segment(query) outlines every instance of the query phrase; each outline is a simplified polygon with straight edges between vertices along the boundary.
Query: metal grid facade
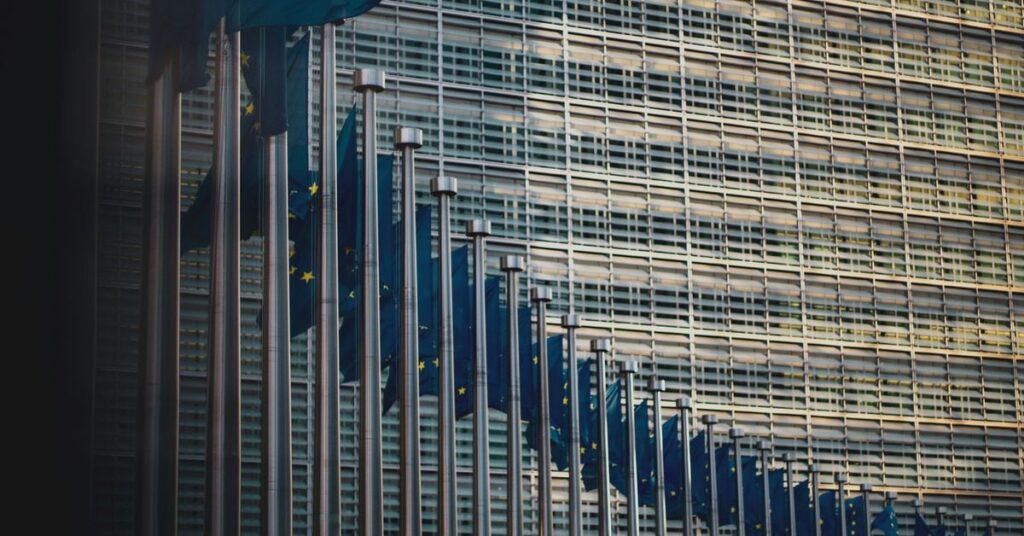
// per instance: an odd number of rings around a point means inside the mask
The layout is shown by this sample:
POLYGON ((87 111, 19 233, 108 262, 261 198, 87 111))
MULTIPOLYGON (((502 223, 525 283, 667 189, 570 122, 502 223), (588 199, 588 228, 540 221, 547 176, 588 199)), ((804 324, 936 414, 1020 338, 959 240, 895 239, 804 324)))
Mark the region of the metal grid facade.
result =
MULTIPOLYGON (((580 332, 581 357, 591 337, 613 337, 614 358, 640 360, 640 386, 654 373, 668 382, 667 405, 681 393, 693 397, 700 415, 709 412, 756 435, 774 435, 777 453, 795 452, 798 472, 814 461, 829 473, 847 471, 852 482, 900 492, 902 521, 909 527, 909 499, 1000 520, 999 534, 1024 533, 1024 119, 1024 7, 1020 0, 832 1, 456 2, 387 2, 338 29, 339 112, 356 100, 350 81, 353 67, 385 68, 392 80, 379 98, 381 147, 390 147, 393 126, 416 126, 426 134, 418 163, 421 202, 432 202, 426 180, 440 172, 460 178, 454 229, 481 215, 495 224, 490 271, 503 252, 529 255, 528 283, 551 286, 550 332, 571 305, 586 321, 580 332)), ((142 181, 147 10, 145 0, 104 0, 102 18, 98 318, 93 487, 97 519, 106 533, 131 533, 142 181)), ((208 252, 201 250, 182 260, 180 532, 202 533, 208 252)), ((260 240, 243 244, 244 525, 254 531, 258 524, 260 240)), ((295 532, 306 533, 311 512, 312 352, 305 335, 292 340, 295 532)), ((185 97, 183 111, 183 204, 186 208, 211 159, 212 94, 208 88, 185 97)), ((356 387, 342 386, 342 527, 355 531, 356 387)), ((425 529, 433 530, 436 416, 433 397, 423 407, 425 529)), ((460 520, 462 532, 470 531, 470 418, 459 422, 460 520)), ((397 500, 397 410, 384 419, 387 500, 397 500)), ((503 415, 492 416, 492 465, 499 476, 505 464, 503 415)), ((554 472, 556 531, 566 528, 566 473, 554 472)), ((495 531, 503 525, 504 480, 494 477, 495 531)), ((536 526, 536 489, 526 493, 527 531, 536 526)), ((596 496, 584 494, 585 524, 596 527, 596 496)), ((386 526, 397 527, 397 508, 385 508, 386 526)), ((653 511, 641 508, 642 527, 653 527, 653 511)), ((532 453, 526 478, 536 487, 532 453)), ((319 77, 316 34, 312 76, 319 77)))

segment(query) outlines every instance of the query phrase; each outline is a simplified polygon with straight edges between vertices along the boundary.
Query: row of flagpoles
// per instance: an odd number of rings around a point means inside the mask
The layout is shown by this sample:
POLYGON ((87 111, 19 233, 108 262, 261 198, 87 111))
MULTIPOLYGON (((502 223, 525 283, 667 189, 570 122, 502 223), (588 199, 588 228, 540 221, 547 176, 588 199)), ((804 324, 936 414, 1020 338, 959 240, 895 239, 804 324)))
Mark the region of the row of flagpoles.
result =
MULTIPOLYGON (((553 299, 549 288, 531 288, 528 294, 536 312, 535 344, 530 327, 530 307, 520 307, 519 277, 527 261, 515 255, 499 259, 505 278, 505 315, 497 307, 497 279, 486 278, 488 222, 474 219, 465 230, 473 245, 472 299, 465 280, 465 249, 452 253, 451 202, 458 193, 457 179, 440 175, 430 183, 439 207, 437 275, 430 257, 430 214, 417 211, 415 200, 415 150, 424 144, 421 130, 396 128, 393 146, 402 158, 400 283, 382 245, 395 237, 390 211, 391 159, 377 159, 376 96, 388 85, 382 70, 357 70, 354 87, 362 96, 362 178, 359 191, 339 188, 340 169, 355 169, 354 116, 346 120, 336 145, 330 141, 336 115, 335 19, 319 13, 278 21, 282 24, 322 23, 319 182, 308 182, 308 204, 294 207, 293 168, 309 174, 304 129, 271 128, 266 109, 275 83, 284 84, 284 30, 241 15, 235 20, 215 1, 186 3, 202 13, 200 35, 212 19, 217 22, 213 166, 206 204, 195 201, 187 228, 207 215, 211 257, 208 433, 206 475, 206 532, 215 536, 241 533, 240 238, 256 227, 245 219, 247 138, 254 128, 262 145, 260 215, 263 238, 261 524, 264 534, 292 533, 290 337, 312 323, 316 332, 313 533, 329 536, 340 532, 339 383, 356 379, 360 381, 358 499, 359 534, 384 533, 381 417, 397 397, 400 415, 400 530, 405 536, 422 533, 420 430, 421 371, 433 356, 440 376, 426 389, 438 395, 438 534, 457 534, 456 418, 473 412, 473 534, 491 534, 491 500, 488 407, 507 414, 507 535, 523 534, 522 420, 528 421, 528 444, 539 450, 539 535, 553 534, 552 460, 564 459, 569 471, 569 533, 583 534, 582 494, 597 487, 600 535, 613 533, 612 487, 627 495, 629 535, 639 534, 639 507, 647 500, 654 506, 657 534, 666 535, 669 516, 682 518, 686 536, 695 535, 699 518, 715 536, 722 526, 735 525, 736 534, 866 534, 869 526, 890 535, 898 532, 891 494, 879 515, 870 517, 870 486, 862 486, 860 499, 846 500, 846 475, 836 475, 837 492, 818 493, 818 467, 811 465, 811 491, 798 498, 791 452, 782 457, 785 469, 771 469, 771 443, 757 441, 757 456, 743 456, 744 432, 733 427, 724 446, 715 449, 715 415, 703 415, 704 431, 691 437, 692 403, 686 398, 677 400, 678 415, 662 422, 664 381, 650 380, 654 438, 649 437, 647 402, 634 406, 637 361, 621 362, 620 381, 608 386, 611 340, 590 341, 596 364, 596 404, 591 399, 590 364, 578 362, 576 334, 582 319, 571 313, 562 317, 569 357, 563 368, 561 337, 547 337, 547 304, 553 299), (259 76, 245 77, 256 102, 256 118, 242 121, 240 95, 243 66, 259 63, 259 76), (381 303, 389 281, 400 285, 399 328, 391 334, 381 303), (456 384, 456 364, 471 355, 472 411, 456 402, 469 386, 456 384), (316 280, 309 321, 301 323, 296 298, 316 280), (242 53, 243 29, 258 32, 250 55, 242 53), (521 368, 536 345, 536 361, 525 379, 521 368), (358 329, 358 342, 350 346, 338 335, 358 329), (436 311, 438 332, 422 333, 436 311), (473 336, 467 352, 458 348, 468 330, 473 336), (281 55, 281 70, 268 67, 273 54, 281 55), (299 273, 293 255, 309 262, 299 273), (382 386, 381 370, 389 367, 388 386, 382 386), (822 507, 833 503, 837 521, 822 507), (398 347, 395 359, 382 348, 398 347), (621 418, 624 387, 627 411, 621 418), (357 366, 342 370, 343 359, 357 366), (421 232, 428 242, 424 258, 421 232)), ((144 212, 145 232, 137 532, 146 536, 176 533, 178 366, 178 264, 181 250, 202 245, 202 239, 179 243, 180 232, 180 94, 198 82, 186 59, 203 40, 173 42, 154 36, 144 212)), ((373 7, 374 1, 314 0, 330 15, 354 16, 373 7)), ((167 14, 174 2, 154 0, 154 18, 167 14)))

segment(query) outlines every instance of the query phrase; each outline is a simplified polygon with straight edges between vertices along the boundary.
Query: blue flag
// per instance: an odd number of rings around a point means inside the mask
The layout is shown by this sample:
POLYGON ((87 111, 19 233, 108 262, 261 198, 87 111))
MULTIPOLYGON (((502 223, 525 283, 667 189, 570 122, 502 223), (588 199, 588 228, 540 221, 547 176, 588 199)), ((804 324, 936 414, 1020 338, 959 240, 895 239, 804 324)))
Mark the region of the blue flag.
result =
POLYGON ((474 334, 473 293, 469 283, 468 246, 464 245, 454 250, 452 256, 452 288, 454 383, 455 391, 454 395, 456 415, 457 419, 472 413, 473 408, 474 334))
POLYGON ((931 531, 927 523, 920 513, 915 513, 915 519, 914 536, 933 536, 931 531))
POLYGON ((318 26, 328 22, 334 22, 359 16, 379 4, 381 0, 235 0, 229 19, 229 30, 276 25, 318 26))
POLYGON ((532 309, 527 306, 521 306, 518 311, 518 330, 520 358, 519 357, 521 389, 521 416, 524 421, 531 422, 537 419, 539 394, 539 368, 538 345, 533 341, 532 330, 532 309))
POLYGON ((813 495, 810 482, 806 480, 794 486, 794 507, 795 511, 797 536, 814 536, 815 532, 815 525, 822 521, 815 519, 814 506, 815 497, 813 495))
POLYGON ((598 488, 597 468, 599 448, 599 431, 596 427, 599 418, 598 414, 597 397, 591 394, 591 366, 589 361, 581 360, 578 365, 578 398, 577 402, 579 418, 581 463, 583 467, 581 473, 585 489, 589 491, 598 488))
POLYGON ((663 462, 664 468, 666 515, 668 519, 682 519, 684 512, 683 456, 682 444, 680 440, 679 415, 675 415, 662 424, 663 444, 663 462))
POLYGON ((779 468, 769 471, 769 475, 770 519, 773 535, 788 533, 789 527, 789 510, 788 506, 789 502, 785 479, 786 474, 784 469, 779 468))
POLYGON ((847 536, 869 536, 869 528, 865 526, 865 519, 866 515, 864 497, 860 495, 844 500, 846 509, 845 516, 847 536))
MULTIPOLYGON (((287 74, 288 98, 271 104, 276 107, 272 114, 292 117, 297 123, 295 131, 291 133, 302 146, 301 151, 289 144, 290 152, 294 152, 295 164, 291 163, 292 157, 290 153, 288 180, 290 219, 303 217, 313 209, 311 203, 318 189, 308 169, 308 133, 300 119, 307 116, 308 89, 309 38, 307 34, 287 51, 287 74)), ((261 227, 263 190, 264 145, 255 106, 252 102, 242 114, 240 122, 240 240, 247 240, 261 227)), ((180 249, 182 253, 195 249, 210 246, 213 171, 212 166, 197 191, 195 200, 182 217, 180 249)), ((257 56, 249 60, 253 62, 263 61, 257 56)), ((293 238, 299 235, 290 233, 293 238)))
POLYGON ((717 448, 715 452, 716 460, 716 472, 718 499, 718 514, 719 526, 733 525, 738 523, 737 476, 737 469, 732 445, 727 443, 717 448))
MULTIPOLYGON (((562 471, 568 467, 568 410, 567 383, 562 356, 562 335, 547 337, 549 391, 550 445, 552 458, 558 468, 562 471)), ((527 446, 535 450, 539 448, 540 426, 540 419, 535 419, 529 422, 527 429, 527 446)))
POLYGON ((821 518, 821 532, 823 536, 838 536, 840 533, 840 522, 837 497, 836 491, 828 491, 819 495, 819 506, 821 518))
POLYGON ((899 526, 897 517, 894 509, 891 504, 886 504, 872 522, 871 527, 871 532, 880 531, 886 536, 899 536, 899 526))
POLYGON ((506 309, 500 305, 501 288, 500 284, 501 278, 496 276, 487 276, 485 282, 485 305, 487 340, 488 396, 488 408, 505 412, 505 393, 507 381, 507 363, 504 358, 507 353, 507 320, 506 309))
POLYGON ((162 74, 167 61, 176 55, 180 61, 175 85, 178 91, 186 92, 205 86, 209 79, 207 68, 210 34, 227 11, 228 0, 153 0, 150 4, 150 34, 147 81, 151 82, 162 74))
POLYGON ((754 536, 767 533, 767 523, 764 505, 764 488, 761 475, 757 470, 758 460, 757 456, 742 456, 741 463, 741 471, 744 487, 744 523, 748 534, 754 536))
MULTIPOLYGON (((254 115, 258 131, 264 138, 280 134, 288 129, 288 115, 285 113, 287 98, 285 47, 290 30, 282 25, 243 31, 241 35, 241 73, 254 100, 243 108, 243 115, 254 115)), ((303 76, 309 78, 304 70, 303 76)), ((308 115, 304 110, 303 117, 308 115)))
POLYGON ((609 465, 610 483, 623 494, 628 494, 628 481, 627 476, 628 468, 626 427, 625 427, 620 383, 617 381, 608 387, 606 400, 607 408, 607 418, 609 465))
POLYGON ((691 483, 692 487, 690 491, 693 508, 693 513, 705 521, 709 520, 709 508, 710 466, 707 445, 707 432, 703 430, 690 439, 690 447, 691 483))
POLYGON ((655 461, 654 457, 656 449, 653 436, 650 430, 648 415, 648 403, 645 398, 634 410, 634 418, 636 442, 635 455, 637 471, 637 480, 639 504, 646 506, 654 506, 655 502, 656 479, 655 470, 655 461))

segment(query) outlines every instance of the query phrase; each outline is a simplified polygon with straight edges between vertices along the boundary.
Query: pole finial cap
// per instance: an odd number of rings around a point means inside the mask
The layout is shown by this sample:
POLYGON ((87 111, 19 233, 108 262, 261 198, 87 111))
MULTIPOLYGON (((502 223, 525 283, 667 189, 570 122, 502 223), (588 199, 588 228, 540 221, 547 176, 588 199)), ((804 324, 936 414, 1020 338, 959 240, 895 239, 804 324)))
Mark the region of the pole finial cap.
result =
POLYGON ((720 421, 719 420, 717 415, 703 415, 701 420, 705 424, 716 424, 720 421))
POLYGON ((808 466, 808 471, 811 473, 820 473, 821 469, 820 465, 816 463, 813 463, 808 466))
POLYGON ((676 407, 684 411, 684 412, 688 412, 693 410, 693 404, 691 399, 687 396, 683 396, 676 400, 676 407))
POLYGON ((423 133, 422 129, 409 127, 396 127, 394 131, 394 146, 397 150, 406 147, 410 147, 414 149, 419 148, 423 145, 423 133))
POLYGON ((580 320, 579 316, 573 313, 562 315, 561 324, 563 328, 576 328, 580 327, 580 320))
POLYGON ((665 392, 667 385, 665 381, 651 378, 648 383, 648 390, 652 392, 665 392))
POLYGON ((745 431, 742 428, 734 427, 729 430, 729 437, 734 439, 746 437, 745 431))
POLYGON ((354 74, 354 89, 359 92, 370 91, 378 92, 384 90, 386 85, 386 74, 383 70, 375 69, 357 69, 354 74))
POLYGON ((535 287, 531 288, 530 295, 531 301, 547 303, 552 301, 552 293, 550 288, 544 287, 535 287))
POLYGON ((590 348, 592 352, 600 353, 611 352, 611 343, 610 339, 604 338, 592 340, 590 344, 590 348))
POLYGON ((769 451, 772 449, 772 445, 770 441, 766 440, 758 440, 755 445, 758 450, 765 451, 769 451))
POLYGON ((843 473, 837 473, 835 476, 835 481, 837 484, 842 483, 846 483, 848 480, 847 474, 843 473))
POLYGON ((471 237, 478 236, 484 237, 492 235, 491 223, 489 221, 481 219, 475 219, 466 223, 466 234, 471 237))
POLYGON ((862 483, 860 486, 860 490, 863 492, 867 493, 872 491, 873 487, 870 483, 862 483))
POLYGON ((786 452, 782 454, 782 458, 784 462, 791 463, 796 461, 796 456, 794 453, 790 452, 786 452))
POLYGON ((524 270, 525 266, 525 262, 523 256, 513 255, 506 255, 501 258, 500 265, 502 271, 509 272, 520 272, 524 270))
POLYGON ((636 360, 627 360, 622 363, 621 373, 633 374, 638 372, 639 366, 636 360))
POLYGON ((457 178, 446 176, 438 176, 431 180, 431 190, 434 195, 457 195, 458 189, 457 178))

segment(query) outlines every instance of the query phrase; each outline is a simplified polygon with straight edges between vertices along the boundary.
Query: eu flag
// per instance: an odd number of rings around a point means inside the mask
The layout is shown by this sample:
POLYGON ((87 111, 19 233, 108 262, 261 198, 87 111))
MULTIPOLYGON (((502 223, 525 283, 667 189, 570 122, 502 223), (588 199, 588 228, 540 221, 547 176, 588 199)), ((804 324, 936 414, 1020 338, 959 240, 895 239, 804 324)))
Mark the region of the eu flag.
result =
POLYGON ((761 476, 757 470, 758 458, 754 456, 742 456, 741 463, 741 471, 744 488, 744 517, 743 522, 749 535, 754 536, 766 533, 767 522, 764 505, 764 488, 761 476))
POLYGON ((927 524, 927 523, 920 513, 915 513, 915 519, 914 536, 933 536, 931 531, 927 524))
POLYGON ((496 276, 488 276, 485 281, 485 305, 487 340, 488 396, 488 408, 504 412, 506 408, 505 403, 506 378, 507 330, 507 317, 505 308, 500 306, 501 288, 500 284, 501 278, 496 276))
POLYGON ((815 519, 814 508, 814 504, 815 498, 812 492, 810 482, 806 480, 794 486, 794 507, 795 511, 797 536, 814 536, 815 532, 815 526, 822 521, 815 519))
MULTIPOLYGON (((288 116, 285 112, 287 99, 285 46, 290 30, 282 25, 244 30, 241 35, 241 70, 247 86, 254 100, 245 107, 243 113, 255 116, 255 122, 262 137, 269 137, 282 133, 288 129, 288 116)), ((301 74, 308 78, 307 71, 301 74)), ((304 110, 303 116, 307 115, 304 110)))
POLYGON ((634 410, 634 418, 636 442, 634 455, 636 459, 639 506, 654 506, 656 485, 655 478, 655 462, 654 457, 655 447, 649 424, 648 413, 648 402, 645 398, 634 410))
POLYGON ((717 448, 715 452, 716 460, 716 472, 718 500, 718 518, 720 526, 732 525, 738 523, 737 479, 737 470, 732 445, 728 443, 717 448))
POLYGON ((840 534, 840 522, 837 497, 836 491, 828 491, 819 495, 819 507, 821 518, 822 536, 831 536, 840 534))
POLYGON ((379 4, 381 0, 235 0, 229 19, 229 29, 248 28, 276 25, 290 25, 317 26, 327 23, 355 17, 364 13, 379 4))
POLYGON ((520 353, 519 357, 521 389, 521 414, 522 420, 529 422, 536 420, 538 413, 539 387, 539 361, 537 344, 533 342, 532 329, 532 310, 528 307, 520 307, 518 311, 518 345, 520 353))
POLYGON ((473 305, 471 288, 469 284, 468 246, 463 245, 452 252, 452 282, 453 340, 454 377, 456 420, 472 413, 473 407, 473 373, 474 337, 473 324, 474 316, 472 311, 473 305))
MULTIPOLYGON (((550 444, 552 459, 561 471, 568 467, 568 412, 567 383, 562 356, 562 335, 547 337, 549 392, 550 444)), ((527 429, 527 447, 535 450, 539 448, 541 419, 537 418, 529 422, 527 429)))
POLYGON ((770 517, 770 521, 772 525, 772 533, 781 535, 789 532, 789 502, 785 481, 785 470, 780 468, 769 471, 769 477, 770 517))
MULTIPOLYGON (((261 130, 259 118, 263 106, 274 107, 266 114, 290 118, 296 122, 296 129, 288 138, 294 137, 302 146, 300 151, 289 142, 290 153, 294 152, 295 164, 289 154, 288 183, 290 217, 302 217, 313 208, 309 205, 319 187, 311 180, 308 163, 308 134, 302 125, 307 114, 308 98, 309 39, 307 34, 287 51, 287 70, 283 55, 279 60, 282 72, 279 82, 282 86, 280 100, 263 100, 258 93, 262 83, 257 82, 258 74, 253 72, 254 98, 266 103, 257 108, 255 101, 246 106, 240 119, 240 241, 250 238, 261 225, 264 152, 263 136, 269 135, 261 130), (284 94, 287 81, 287 100, 284 94)), ((213 171, 212 166, 197 191, 195 200, 181 219, 181 253, 209 246, 213 171)), ((257 54, 251 56, 250 63, 267 62, 257 54)), ((284 44, 282 40, 280 53, 284 54, 284 44)))
POLYGON ((869 536, 869 531, 865 525, 865 506, 864 497, 859 495, 845 500, 845 505, 846 510, 845 515, 847 536, 869 536))
POLYGON ((615 382, 608 387, 606 400, 607 408, 607 418, 609 466, 610 480, 612 485, 624 494, 628 493, 628 481, 627 477, 628 467, 626 444, 626 430, 623 420, 621 389, 619 382, 615 382))
POLYGON ((709 504, 710 470, 706 431, 702 430, 690 440, 691 487, 690 491, 694 514, 708 522, 709 518, 709 504))
POLYGON ((187 92, 204 86, 208 81, 207 65, 210 34, 227 11, 227 0, 153 0, 150 4, 150 34, 147 82, 151 82, 163 73, 165 62, 175 54, 178 54, 179 62, 178 76, 175 85, 178 91, 187 92))
POLYGON ((683 495, 684 487, 682 471, 683 471, 683 450, 679 435, 679 416, 675 415, 662 424, 663 443, 663 462, 664 468, 666 516, 669 519, 682 519, 684 512, 683 503, 684 499, 683 495))
POLYGON ((891 504, 886 504, 872 522, 871 527, 872 532, 878 531, 882 532, 885 536, 898 536, 899 532, 899 526, 897 517, 894 509, 891 504))
POLYGON ((597 488, 597 471, 599 440, 599 431, 596 427, 598 420, 598 409, 596 397, 591 394, 591 366, 589 361, 581 360, 578 365, 578 397, 577 401, 580 431, 580 449, 582 469, 581 474, 585 490, 589 491, 597 488))

